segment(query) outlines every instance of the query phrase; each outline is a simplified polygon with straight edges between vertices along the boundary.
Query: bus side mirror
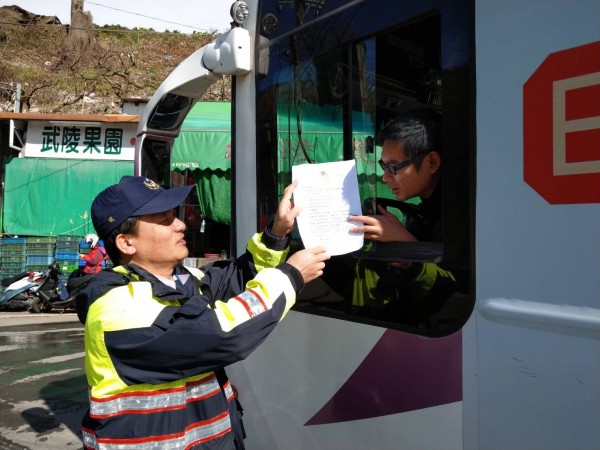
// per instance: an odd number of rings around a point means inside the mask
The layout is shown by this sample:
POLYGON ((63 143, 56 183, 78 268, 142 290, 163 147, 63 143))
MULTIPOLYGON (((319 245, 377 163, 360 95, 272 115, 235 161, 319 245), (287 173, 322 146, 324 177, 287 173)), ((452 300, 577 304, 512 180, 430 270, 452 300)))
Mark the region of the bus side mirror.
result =
POLYGON ((246 75, 251 69, 251 39, 248 31, 242 28, 237 27, 229 30, 220 36, 212 43, 206 46, 202 62, 206 68, 218 74, 225 75, 246 75))

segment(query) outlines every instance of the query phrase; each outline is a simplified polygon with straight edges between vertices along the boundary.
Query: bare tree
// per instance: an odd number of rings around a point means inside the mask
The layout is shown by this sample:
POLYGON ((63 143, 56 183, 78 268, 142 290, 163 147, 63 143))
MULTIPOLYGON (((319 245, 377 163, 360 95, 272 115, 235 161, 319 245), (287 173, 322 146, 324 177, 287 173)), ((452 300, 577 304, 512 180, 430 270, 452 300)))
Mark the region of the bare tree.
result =
MULTIPOLYGON (((52 17, 44 18, 44 23, 33 22, 24 24, 15 20, 13 25, 3 26, 4 40, 0 40, 0 82, 20 83, 22 87, 22 110, 31 112, 100 114, 121 112, 122 98, 134 97, 149 98, 160 84, 178 64, 199 48, 213 40, 215 36, 209 33, 186 35, 175 33, 157 33, 152 30, 137 29, 129 30, 118 25, 94 27, 90 13, 83 13, 83 0, 73 0, 72 26, 63 26, 52 17)), ((202 98, 206 101, 228 101, 231 97, 231 77, 224 77, 208 90, 202 98)), ((25 15, 32 21, 38 17, 26 12, 17 11, 19 19, 25 15)), ((6 8, 13 7, 0 7, 0 13, 6 8)))

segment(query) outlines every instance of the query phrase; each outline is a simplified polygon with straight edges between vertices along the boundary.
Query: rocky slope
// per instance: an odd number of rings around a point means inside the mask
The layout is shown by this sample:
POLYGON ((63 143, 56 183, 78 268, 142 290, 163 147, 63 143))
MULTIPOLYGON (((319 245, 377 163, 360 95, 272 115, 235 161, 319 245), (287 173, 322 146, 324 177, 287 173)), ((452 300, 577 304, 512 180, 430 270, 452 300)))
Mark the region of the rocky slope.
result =
MULTIPOLYGON (((70 114, 112 114, 121 112, 122 99, 135 97, 149 98, 160 84, 177 65, 192 53, 214 39, 215 35, 208 33, 183 34, 179 33, 157 33, 150 29, 128 29, 115 25, 100 27, 94 26, 90 14, 72 19, 73 26, 62 25, 57 17, 37 15, 15 6, 6 6, 0 9, 0 111, 12 111, 16 82, 21 84, 21 112, 59 113, 70 114)), ((224 78, 221 82, 215 83, 202 99, 207 101, 230 100, 230 78, 224 78)))

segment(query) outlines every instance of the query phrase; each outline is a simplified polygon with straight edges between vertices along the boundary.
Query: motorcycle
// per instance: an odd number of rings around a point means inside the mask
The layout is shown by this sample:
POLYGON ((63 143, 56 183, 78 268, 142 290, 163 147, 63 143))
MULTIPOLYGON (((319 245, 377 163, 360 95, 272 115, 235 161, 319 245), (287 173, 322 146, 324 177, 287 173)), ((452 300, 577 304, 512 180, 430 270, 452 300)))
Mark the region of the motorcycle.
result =
POLYGON ((66 309, 75 309, 75 300, 77 295, 88 283, 94 275, 92 274, 84 274, 78 270, 71 273, 66 283, 60 278, 61 272, 58 265, 55 260, 49 267, 48 275, 43 282, 38 288, 34 294, 29 311, 32 313, 49 312, 54 309, 60 309, 62 314, 66 309))
POLYGON ((36 291, 45 279, 44 272, 40 271, 32 272, 25 271, 15 276, 4 278, 0 283, 6 289, 0 298, 0 310, 16 311, 28 309, 31 305, 36 291))

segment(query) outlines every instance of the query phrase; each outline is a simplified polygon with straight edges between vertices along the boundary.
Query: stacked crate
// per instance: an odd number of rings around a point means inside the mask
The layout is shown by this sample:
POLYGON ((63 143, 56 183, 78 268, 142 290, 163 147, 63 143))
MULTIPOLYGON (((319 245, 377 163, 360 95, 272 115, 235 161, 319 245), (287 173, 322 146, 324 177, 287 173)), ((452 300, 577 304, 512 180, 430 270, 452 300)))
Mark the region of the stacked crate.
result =
POLYGON ((77 236, 57 236, 55 258, 63 275, 67 277, 74 271, 78 269, 79 265, 79 249, 81 237, 77 236))
POLYGON ((19 274, 26 270, 26 238, 4 238, 0 240, 0 279, 11 277, 19 274))
MULTIPOLYGON (((87 255, 90 251, 91 250, 89 244, 88 244, 84 241, 80 241, 79 246, 79 253, 82 254, 87 255)), ((85 265, 85 261, 80 259, 78 263, 80 267, 86 266, 85 265)))
POLYGON ((28 237, 26 245, 26 271, 47 271, 54 258, 56 243, 56 237, 28 237))

